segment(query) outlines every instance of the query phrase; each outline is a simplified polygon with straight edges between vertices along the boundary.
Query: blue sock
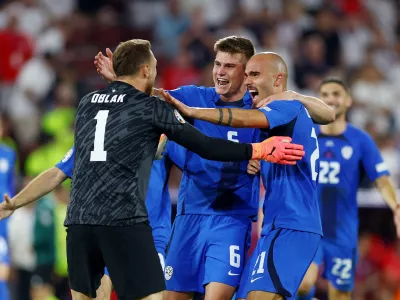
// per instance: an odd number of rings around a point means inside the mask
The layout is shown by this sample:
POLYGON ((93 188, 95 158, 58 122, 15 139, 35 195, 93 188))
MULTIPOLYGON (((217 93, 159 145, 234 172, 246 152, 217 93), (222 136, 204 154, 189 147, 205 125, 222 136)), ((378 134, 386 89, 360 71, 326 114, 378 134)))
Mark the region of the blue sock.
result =
POLYGON ((296 296, 296 300, 310 300, 314 297, 316 290, 315 286, 313 286, 313 287, 309 292, 309 293, 305 295, 300 295, 302 296, 298 295, 296 296))
POLYGON ((0 282, 0 299, 3 300, 10 300, 9 295, 8 287, 7 282, 1 281, 0 282))

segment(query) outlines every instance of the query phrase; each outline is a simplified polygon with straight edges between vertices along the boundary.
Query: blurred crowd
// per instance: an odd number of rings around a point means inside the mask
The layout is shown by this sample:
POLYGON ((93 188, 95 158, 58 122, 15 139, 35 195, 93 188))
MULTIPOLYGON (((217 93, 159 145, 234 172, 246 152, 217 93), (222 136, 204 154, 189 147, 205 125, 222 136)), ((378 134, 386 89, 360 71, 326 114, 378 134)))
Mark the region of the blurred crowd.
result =
MULTIPOLYGON (((239 35, 252 39, 257 51, 273 51, 282 55, 288 65, 290 81, 289 88, 308 95, 317 95, 319 82, 326 76, 337 76, 346 79, 353 97, 353 106, 348 117, 351 122, 369 132, 380 148, 396 185, 400 185, 400 154, 399 150, 400 108, 397 97, 400 91, 400 2, 396 0, 95 0, 0 0, 0 118, 1 128, 0 141, 14 148, 18 154, 18 189, 41 172, 57 163, 73 144, 74 116, 78 101, 83 95, 108 84, 97 74, 93 65, 94 55, 108 47, 114 49, 120 41, 136 38, 150 39, 158 62, 158 76, 156 86, 170 89, 189 84, 213 86, 211 73, 214 56, 213 45, 216 39, 230 35, 239 35)), ((57 296, 62 299, 65 289, 66 267, 64 263, 65 233, 62 227, 63 216, 68 199, 69 184, 67 184, 35 205, 19 210, 10 226, 10 242, 14 274, 12 281, 14 299, 28 300, 30 287, 36 283, 32 272, 40 264, 49 267, 44 250, 53 255, 51 266, 57 270, 57 296), (47 237, 38 236, 40 226, 53 229, 47 237), (47 241, 48 249, 33 246, 43 237, 47 241)), ((390 211, 379 209, 364 209, 361 213, 360 261, 357 273, 356 299, 395 299, 400 299, 400 243, 394 240, 390 211)), ((171 181, 171 188, 176 189, 180 175, 176 172, 171 181)), ((326 287, 323 282, 318 287, 322 300, 326 287)))

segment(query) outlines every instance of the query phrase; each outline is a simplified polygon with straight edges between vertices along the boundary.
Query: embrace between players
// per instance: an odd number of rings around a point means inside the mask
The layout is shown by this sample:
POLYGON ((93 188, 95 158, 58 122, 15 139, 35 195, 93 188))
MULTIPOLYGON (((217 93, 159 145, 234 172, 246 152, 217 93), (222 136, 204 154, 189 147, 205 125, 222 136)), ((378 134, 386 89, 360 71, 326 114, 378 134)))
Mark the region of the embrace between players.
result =
MULTIPOLYGON (((112 82, 107 89, 89 94, 81 100, 77 112, 75 146, 57 166, 43 173, 13 199, 7 199, 0 206, 1 218, 9 216, 15 209, 39 198, 68 177, 72 177, 73 186, 66 221, 68 227, 67 248, 70 282, 74 299, 88 299, 95 296, 106 266, 119 299, 153 298, 160 299, 166 284, 165 299, 191 299, 194 294, 205 294, 205 299, 231 299, 236 291, 236 298, 259 299, 295 299, 298 289, 307 298, 316 278, 319 263, 324 262, 326 276, 330 281, 330 299, 348 299, 353 283, 357 252, 356 180, 361 162, 371 180, 376 180, 384 198, 395 213, 395 222, 399 227, 399 208, 393 187, 388 179, 388 172, 375 145, 369 136, 345 122, 344 115, 352 101, 343 83, 329 79, 320 86, 321 97, 329 106, 317 99, 286 91, 288 70, 281 57, 274 53, 255 54, 251 41, 238 37, 228 37, 215 42, 216 57, 213 70, 214 88, 185 86, 169 92, 153 89, 156 72, 156 61, 146 40, 134 40, 121 43, 113 54, 107 49, 107 58, 100 53, 96 57, 96 67, 102 76, 112 82), (266 190, 261 237, 253 254, 246 263, 252 221, 257 214, 259 193, 259 169, 266 190), (166 182, 171 164, 175 164, 183 170, 178 202, 178 211, 172 230, 170 226, 170 207, 166 182), (150 176, 150 168, 161 132, 169 138, 162 160, 154 161, 150 176), (125 95, 123 103, 92 101, 95 94, 108 96, 125 95), (336 122, 326 126, 316 127, 313 123, 327 124, 336 118, 336 122), (144 203, 149 175, 150 183, 146 200, 147 212, 144 203), (186 119, 165 102, 175 106, 186 119), (166 102, 160 100, 150 94, 162 96, 166 102), (338 186, 347 193, 337 193, 338 186), (165 265, 164 277, 160 268, 165 265), (342 174, 341 169, 352 175, 342 174), (319 206, 322 213, 322 227, 319 206)), ((108 279, 104 276, 104 286, 110 290, 108 279)))

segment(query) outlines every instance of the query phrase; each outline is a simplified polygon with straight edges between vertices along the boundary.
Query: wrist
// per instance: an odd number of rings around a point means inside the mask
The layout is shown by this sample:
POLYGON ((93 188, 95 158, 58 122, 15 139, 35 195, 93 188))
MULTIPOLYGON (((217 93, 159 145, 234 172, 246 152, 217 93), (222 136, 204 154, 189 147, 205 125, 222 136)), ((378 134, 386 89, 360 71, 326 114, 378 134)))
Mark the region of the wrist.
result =
POLYGON ((251 159, 254 160, 258 160, 262 159, 261 156, 262 151, 261 146, 261 144, 257 143, 251 143, 252 149, 252 154, 251 159))

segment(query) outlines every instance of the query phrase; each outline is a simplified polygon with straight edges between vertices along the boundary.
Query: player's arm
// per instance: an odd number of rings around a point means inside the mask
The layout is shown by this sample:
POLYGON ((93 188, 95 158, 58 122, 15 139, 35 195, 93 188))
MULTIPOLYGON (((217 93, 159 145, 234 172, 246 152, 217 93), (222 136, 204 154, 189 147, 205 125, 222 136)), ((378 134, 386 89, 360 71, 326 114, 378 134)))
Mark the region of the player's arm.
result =
POLYGON ((269 123, 264 114, 257 110, 250 110, 234 108, 219 108, 215 109, 209 108, 203 108, 189 107, 177 99, 172 96, 166 91, 162 90, 162 94, 164 99, 178 109, 186 117, 207 121, 215 124, 233 127, 243 127, 262 128, 269 129, 269 123))
POLYGON ((297 100, 301 102, 305 106, 314 122, 323 125, 331 123, 335 120, 335 111, 331 108, 320 99, 315 97, 302 95, 296 92, 292 91, 286 91, 281 93, 275 94, 262 100, 255 106, 258 108, 262 107, 273 101, 280 100, 297 100))
POLYGON ((362 162, 364 169, 365 169, 370 180, 374 181, 382 197, 387 204, 393 212, 394 216, 394 222, 396 226, 397 234, 398 238, 400 238, 400 206, 397 197, 395 188, 393 184, 390 179, 390 175, 389 170, 387 166, 384 162, 379 150, 375 143, 369 135, 365 134, 361 147, 362 155, 362 162))
POLYGON ((14 209, 17 209, 39 199, 53 190, 61 183, 68 178, 66 174, 57 167, 53 167, 43 172, 31 181, 24 189, 20 191, 17 195, 10 199, 10 202, 14 209))
POLYGON ((291 138, 275 137, 266 140, 261 143, 245 144, 238 143, 216 138, 212 138, 203 134, 185 121, 179 113, 164 101, 154 98, 153 100, 155 105, 153 122, 155 127, 166 134, 169 139, 174 141, 191 151, 198 154, 205 159, 221 161, 237 161, 253 159, 264 159, 271 162, 289 164, 295 164, 297 160, 301 159, 304 154, 300 145, 290 144, 291 138))
POLYGON ((389 176, 385 175, 384 175, 375 180, 375 183, 382 197, 387 204, 392 210, 394 212, 398 209, 400 208, 399 205, 396 193, 396 190, 389 176))
POLYGON ((210 122, 215 124, 233 127, 246 127, 267 129, 286 124, 293 120, 300 111, 300 101, 276 101, 268 105, 257 110, 253 109, 248 110, 236 108, 221 108, 213 109, 189 107, 173 97, 167 92, 163 91, 163 95, 167 102, 179 109, 185 116, 210 122))
POLYGON ((315 97, 302 95, 295 93, 298 95, 294 99, 299 101, 305 106, 314 122, 318 124, 325 125, 330 123, 335 120, 335 114, 334 110, 327 105, 320 99, 315 97))

